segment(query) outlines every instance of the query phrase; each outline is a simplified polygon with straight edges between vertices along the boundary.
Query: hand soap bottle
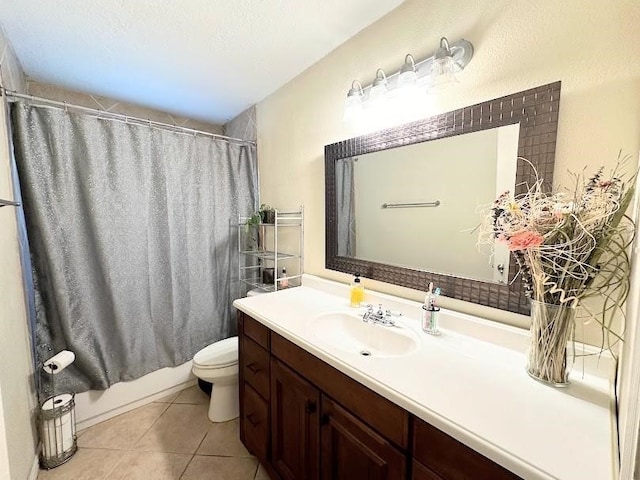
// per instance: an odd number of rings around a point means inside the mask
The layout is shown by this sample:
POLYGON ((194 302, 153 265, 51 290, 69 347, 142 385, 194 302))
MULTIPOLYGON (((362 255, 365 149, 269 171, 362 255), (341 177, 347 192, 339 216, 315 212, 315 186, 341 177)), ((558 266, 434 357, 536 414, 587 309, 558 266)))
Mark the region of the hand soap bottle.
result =
POLYGON ((287 288, 289 287, 289 283, 287 275, 286 268, 283 268, 280 277, 280 288, 283 289, 287 288))
POLYGON ((364 299, 364 288, 358 273, 355 276, 351 284, 350 293, 350 306, 356 308, 360 307, 361 304, 364 299))

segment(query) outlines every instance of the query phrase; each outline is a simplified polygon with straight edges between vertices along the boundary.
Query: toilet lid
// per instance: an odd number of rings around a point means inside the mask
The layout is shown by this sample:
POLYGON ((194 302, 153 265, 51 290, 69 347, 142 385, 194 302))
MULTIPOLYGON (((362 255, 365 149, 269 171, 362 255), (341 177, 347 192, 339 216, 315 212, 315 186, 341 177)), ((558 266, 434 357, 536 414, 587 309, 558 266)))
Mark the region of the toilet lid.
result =
POLYGON ((216 368, 228 366, 238 363, 238 336, 232 337, 214 343, 202 349, 196 353, 193 359, 194 363, 200 367, 209 368, 216 368))

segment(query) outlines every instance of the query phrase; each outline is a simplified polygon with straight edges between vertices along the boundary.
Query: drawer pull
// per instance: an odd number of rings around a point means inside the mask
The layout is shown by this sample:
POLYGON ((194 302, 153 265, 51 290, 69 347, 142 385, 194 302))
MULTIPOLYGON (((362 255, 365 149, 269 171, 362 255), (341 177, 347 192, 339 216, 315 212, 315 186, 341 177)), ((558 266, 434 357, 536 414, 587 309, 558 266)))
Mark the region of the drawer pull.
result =
POLYGON ((254 362, 247 364, 246 367, 251 373, 256 374, 260 371, 260 368, 256 367, 254 362))
POLYGON ((250 414, 246 415, 246 418, 253 427, 257 427, 260 423, 260 422, 255 420, 254 418, 254 414, 250 414))

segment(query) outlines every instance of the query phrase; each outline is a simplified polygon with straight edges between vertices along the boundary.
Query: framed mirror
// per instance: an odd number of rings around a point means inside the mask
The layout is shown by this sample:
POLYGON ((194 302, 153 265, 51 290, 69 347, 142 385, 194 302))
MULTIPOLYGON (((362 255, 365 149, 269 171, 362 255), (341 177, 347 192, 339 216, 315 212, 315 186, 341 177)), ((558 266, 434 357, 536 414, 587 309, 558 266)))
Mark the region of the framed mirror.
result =
POLYGON ((560 92, 560 81, 389 129, 325 146, 326 240, 326 268, 348 273, 359 273, 365 277, 424 291, 430 281, 441 288, 442 295, 527 315, 529 304, 517 275, 517 267, 504 246, 497 244, 493 255, 478 250, 475 229, 482 219, 478 207, 489 205, 498 195, 507 190, 520 194, 535 181, 534 171, 524 158, 535 167, 547 188, 552 185, 560 92))

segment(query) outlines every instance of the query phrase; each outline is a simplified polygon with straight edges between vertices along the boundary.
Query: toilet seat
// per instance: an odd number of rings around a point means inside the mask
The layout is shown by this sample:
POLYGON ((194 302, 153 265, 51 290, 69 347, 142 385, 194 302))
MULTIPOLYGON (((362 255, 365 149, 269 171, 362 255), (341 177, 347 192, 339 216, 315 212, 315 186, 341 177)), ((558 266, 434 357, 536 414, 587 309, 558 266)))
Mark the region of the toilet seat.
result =
POLYGON ((218 369, 227 367, 237 365, 238 361, 238 336, 225 339, 214 343, 202 349, 196 353, 193 359, 193 363, 195 367, 205 370, 212 369, 218 369))

